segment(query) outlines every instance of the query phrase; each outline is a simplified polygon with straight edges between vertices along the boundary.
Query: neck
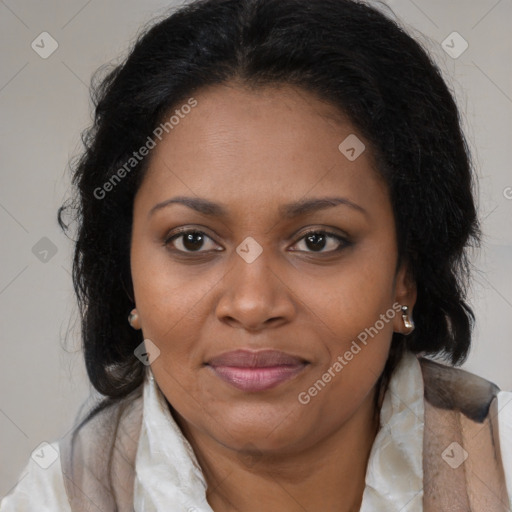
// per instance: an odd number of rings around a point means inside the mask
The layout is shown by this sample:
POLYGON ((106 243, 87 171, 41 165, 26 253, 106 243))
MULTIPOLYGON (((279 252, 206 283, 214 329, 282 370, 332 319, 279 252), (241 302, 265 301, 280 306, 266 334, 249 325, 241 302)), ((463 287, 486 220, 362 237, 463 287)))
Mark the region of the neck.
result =
POLYGON ((210 505, 215 512, 239 511, 256 512, 263 510, 270 512, 302 512, 306 510, 321 510, 327 512, 357 512, 360 507, 365 485, 366 469, 372 445, 379 427, 379 418, 374 409, 374 390, 366 398, 354 415, 335 431, 306 448, 297 447, 286 452, 261 453, 257 450, 235 451, 224 446, 204 434, 193 429, 176 411, 172 411, 185 436, 193 448, 208 485, 207 498, 210 505))

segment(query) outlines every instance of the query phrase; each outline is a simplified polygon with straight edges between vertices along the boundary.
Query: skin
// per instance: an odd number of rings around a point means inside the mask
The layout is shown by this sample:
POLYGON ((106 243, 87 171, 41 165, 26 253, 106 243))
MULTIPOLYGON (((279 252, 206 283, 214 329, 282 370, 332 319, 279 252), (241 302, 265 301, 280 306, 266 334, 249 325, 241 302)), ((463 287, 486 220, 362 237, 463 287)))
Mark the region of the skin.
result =
POLYGON ((152 150, 150 165, 135 198, 131 253, 131 267, 137 311, 144 338, 153 340, 161 354, 152 364, 153 375, 170 405, 171 412, 194 449, 209 485, 207 499, 214 511, 359 511, 369 453, 379 426, 373 407, 376 382, 386 363, 393 331, 406 333, 400 314, 395 316, 306 406, 297 401, 299 393, 306 391, 350 348, 352 341, 397 302, 412 309, 417 294, 404 265, 398 269, 395 224, 387 188, 375 170, 369 145, 345 117, 333 114, 333 107, 292 86, 271 86, 252 91, 235 82, 203 89, 194 95, 199 104, 152 150), (238 348, 280 350, 306 359, 309 363, 301 373, 269 390, 253 393, 238 390, 217 377, 204 363, 213 356, 238 348), (338 195, 359 207, 339 204, 286 220, 278 208, 287 202, 338 195), (176 203, 151 211, 156 205, 178 196, 206 198, 227 208, 227 217, 212 217, 176 203), (355 161, 349 161, 337 147, 349 134, 356 134, 367 148, 355 161), (262 247, 262 253, 249 264, 235 250, 249 236, 262 247), (350 241, 349 245, 329 236, 324 242, 308 243, 305 234, 309 231, 330 231, 350 241), (201 230, 205 238, 186 243, 184 236, 168 241, 179 227, 201 230))

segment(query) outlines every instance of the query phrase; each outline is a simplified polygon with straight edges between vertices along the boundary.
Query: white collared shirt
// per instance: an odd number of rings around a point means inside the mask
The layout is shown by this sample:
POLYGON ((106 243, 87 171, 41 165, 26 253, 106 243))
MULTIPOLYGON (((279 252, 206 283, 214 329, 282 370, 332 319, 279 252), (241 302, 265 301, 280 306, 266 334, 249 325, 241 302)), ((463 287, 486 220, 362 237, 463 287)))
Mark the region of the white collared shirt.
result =
MULTIPOLYGON (((382 405, 380 419, 381 427, 373 443, 367 467, 366 482, 360 512, 422 512, 423 486, 422 453, 423 449, 423 381, 420 365, 415 355, 406 353, 392 377, 382 405)), ((148 368, 143 387, 143 420, 136 457, 136 478, 134 484, 134 512, 167 512, 171 504, 173 512, 214 512, 206 500, 206 482, 193 450, 170 413, 165 398, 148 368)), ((18 484, 0 503, 0 512, 71 512, 66 492, 59 457, 49 468, 43 469, 31 458, 21 474, 18 484)), ((501 452, 510 504, 512 508, 512 392, 501 391, 498 395, 498 423, 501 452)), ((59 450, 58 440, 50 444, 55 450, 59 450)))

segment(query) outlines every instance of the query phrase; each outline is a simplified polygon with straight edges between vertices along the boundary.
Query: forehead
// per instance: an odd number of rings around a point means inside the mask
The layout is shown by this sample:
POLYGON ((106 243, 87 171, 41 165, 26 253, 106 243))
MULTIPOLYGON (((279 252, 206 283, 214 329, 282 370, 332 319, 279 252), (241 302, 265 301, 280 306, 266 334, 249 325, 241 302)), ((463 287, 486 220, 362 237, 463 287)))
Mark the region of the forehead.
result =
MULTIPOLYGON (((329 103, 321 101, 306 91, 288 85, 270 86, 252 89, 232 83, 206 88, 193 95, 197 106, 182 111, 179 119, 151 152, 149 166, 138 195, 156 202, 163 201, 174 195, 207 197, 220 203, 268 207, 272 203, 284 203, 309 196, 332 195, 350 195, 354 202, 373 202, 387 193, 374 168, 373 158, 367 144, 347 118, 329 103), (354 152, 345 153, 347 148, 356 150, 356 159, 352 158, 354 152)), ((180 113, 180 105, 176 105, 172 111, 180 113)))

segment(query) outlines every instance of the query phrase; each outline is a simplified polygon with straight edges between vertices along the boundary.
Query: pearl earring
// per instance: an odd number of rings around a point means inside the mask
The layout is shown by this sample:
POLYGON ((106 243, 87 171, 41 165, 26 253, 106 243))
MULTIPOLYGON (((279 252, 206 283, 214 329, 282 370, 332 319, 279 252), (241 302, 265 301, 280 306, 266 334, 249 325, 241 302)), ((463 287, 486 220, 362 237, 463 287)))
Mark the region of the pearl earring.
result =
POLYGON ((130 313, 128 317, 128 321, 130 325, 133 329, 138 330, 142 327, 140 327, 139 316, 137 310, 134 308, 130 313))

